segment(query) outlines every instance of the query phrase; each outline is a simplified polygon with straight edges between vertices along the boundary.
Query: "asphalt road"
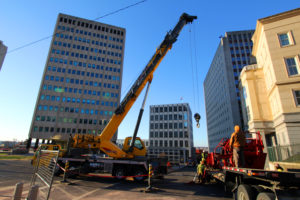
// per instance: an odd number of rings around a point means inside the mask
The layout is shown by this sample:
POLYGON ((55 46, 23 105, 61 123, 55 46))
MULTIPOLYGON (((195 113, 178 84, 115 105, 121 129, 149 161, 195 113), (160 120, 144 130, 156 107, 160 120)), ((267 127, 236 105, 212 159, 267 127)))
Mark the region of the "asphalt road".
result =
MULTIPOLYGON (((140 183, 129 180, 120 181, 112 178, 78 177, 75 179, 67 179, 74 184, 69 185, 60 183, 62 176, 58 177, 55 177, 50 195, 50 199, 61 200, 87 200, 98 199, 121 200, 145 199, 152 200, 156 199, 169 200, 180 200, 187 199, 191 200, 218 199, 223 200, 232 198, 225 196, 222 186, 217 184, 207 184, 203 185, 193 184, 189 183, 192 181, 196 168, 186 167, 174 171, 169 174, 162 180, 153 180, 153 186, 154 190, 148 194, 144 192, 147 185, 147 181, 140 183)), ((16 183, 20 182, 24 182, 23 197, 27 196, 33 171, 29 161, 7 160, 0 160, 0 199, 10 199, 16 183)), ((39 195, 42 195, 46 188, 45 185, 41 184, 39 195)))

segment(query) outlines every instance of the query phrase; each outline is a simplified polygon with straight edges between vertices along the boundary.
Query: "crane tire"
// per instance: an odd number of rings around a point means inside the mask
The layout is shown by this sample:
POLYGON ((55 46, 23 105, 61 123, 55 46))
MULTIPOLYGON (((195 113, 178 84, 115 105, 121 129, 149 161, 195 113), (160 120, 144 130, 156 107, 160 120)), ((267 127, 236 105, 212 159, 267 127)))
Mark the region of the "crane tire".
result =
POLYGON ((136 169, 135 174, 134 175, 139 177, 134 177, 134 180, 138 182, 141 182, 147 177, 143 176, 140 175, 144 175, 148 173, 144 170, 142 169, 141 169, 136 169))
POLYGON ((114 175, 117 179, 121 180, 125 178, 125 170, 123 168, 119 167, 114 170, 114 175))
POLYGON ((259 193, 256 199, 257 200, 275 200, 275 194, 273 193, 266 192, 263 192, 259 193))

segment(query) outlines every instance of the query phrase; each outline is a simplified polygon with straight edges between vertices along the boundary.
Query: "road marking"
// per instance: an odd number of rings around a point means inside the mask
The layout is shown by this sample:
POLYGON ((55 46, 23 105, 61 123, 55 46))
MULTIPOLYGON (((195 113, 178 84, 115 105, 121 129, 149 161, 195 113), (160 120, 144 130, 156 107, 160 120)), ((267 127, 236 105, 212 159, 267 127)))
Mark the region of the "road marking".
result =
POLYGON ((84 194, 85 195, 79 196, 80 197, 73 199, 75 200, 79 200, 95 192, 99 190, 100 189, 97 189, 93 190, 84 194))

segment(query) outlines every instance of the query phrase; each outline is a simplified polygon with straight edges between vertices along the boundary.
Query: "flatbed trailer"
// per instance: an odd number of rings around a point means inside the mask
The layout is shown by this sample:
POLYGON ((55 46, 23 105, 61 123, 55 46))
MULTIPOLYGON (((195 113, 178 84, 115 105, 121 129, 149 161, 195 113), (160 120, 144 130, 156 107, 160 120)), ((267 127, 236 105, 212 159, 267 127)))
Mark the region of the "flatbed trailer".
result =
POLYGON ((153 172, 153 176, 162 178, 167 172, 167 164, 166 159, 160 158, 147 159, 143 158, 137 159, 114 159, 110 157, 104 157, 96 156, 92 155, 78 158, 66 157, 60 157, 57 162, 60 167, 56 171, 56 176, 63 172, 61 170, 66 168, 66 164, 68 161, 68 173, 76 175, 87 175, 91 173, 100 175, 103 174, 107 174, 118 179, 122 179, 128 177, 133 177, 137 181, 141 181, 145 179, 148 175, 149 171, 149 164, 153 165, 152 166, 153 172))
POLYGON ((207 176, 220 182, 223 183, 224 187, 226 193, 232 193, 234 199, 243 200, 250 200, 254 199, 261 200, 289 199, 300 199, 300 172, 291 172, 281 171, 267 170, 246 168, 226 167, 222 167, 222 169, 210 169, 206 170, 207 176))

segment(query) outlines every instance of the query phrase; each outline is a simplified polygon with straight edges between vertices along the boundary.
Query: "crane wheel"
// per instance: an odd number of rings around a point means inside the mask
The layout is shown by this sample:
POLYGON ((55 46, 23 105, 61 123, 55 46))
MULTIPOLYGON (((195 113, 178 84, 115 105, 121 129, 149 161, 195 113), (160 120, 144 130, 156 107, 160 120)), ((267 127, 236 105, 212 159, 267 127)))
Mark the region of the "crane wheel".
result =
POLYGON ((147 176, 142 176, 140 175, 144 175, 148 173, 144 170, 142 169, 137 169, 136 168, 135 173, 134 175, 138 177, 134 177, 134 180, 138 182, 139 182, 143 181, 146 177, 147 176))
POLYGON ((114 172, 114 176, 119 180, 121 180, 125 178, 125 170, 123 168, 119 167, 117 168, 116 168, 114 172))

